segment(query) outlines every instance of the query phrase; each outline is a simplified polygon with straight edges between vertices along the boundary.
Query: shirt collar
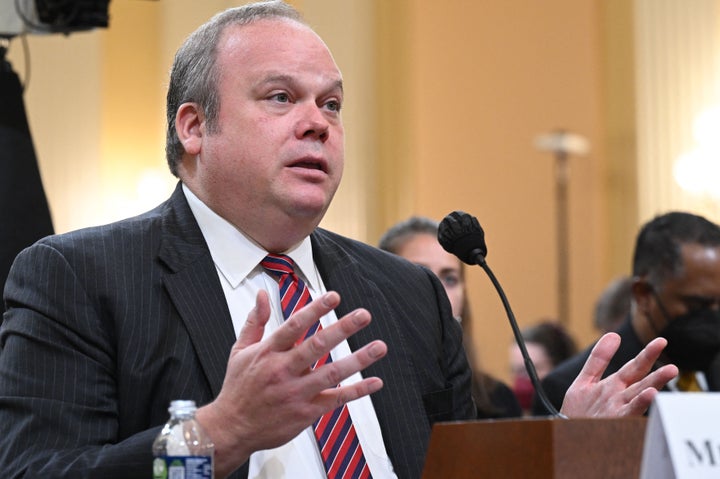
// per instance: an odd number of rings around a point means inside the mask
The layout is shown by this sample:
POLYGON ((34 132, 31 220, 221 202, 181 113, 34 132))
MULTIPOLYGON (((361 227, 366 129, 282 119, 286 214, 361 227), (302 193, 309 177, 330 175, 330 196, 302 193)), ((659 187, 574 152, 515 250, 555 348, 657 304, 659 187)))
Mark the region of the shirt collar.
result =
MULTIPOLYGON (((268 252, 240 230, 212 210, 195 195, 184 183, 182 188, 191 209, 201 230, 217 269, 233 288, 237 288, 256 268, 261 268, 259 264, 268 252)), ((311 288, 317 289, 319 285, 319 278, 313 262, 312 246, 309 236, 298 244, 284 253, 292 258, 296 265, 296 273, 304 279, 311 288)))

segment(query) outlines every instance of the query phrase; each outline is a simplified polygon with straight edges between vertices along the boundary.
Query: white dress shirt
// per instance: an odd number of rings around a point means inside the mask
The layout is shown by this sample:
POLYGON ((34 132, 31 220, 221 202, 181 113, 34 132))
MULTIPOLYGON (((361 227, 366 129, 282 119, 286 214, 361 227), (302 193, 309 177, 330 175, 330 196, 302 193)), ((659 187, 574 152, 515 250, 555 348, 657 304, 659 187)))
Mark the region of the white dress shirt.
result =
MULTIPOLYGON (((268 252, 210 209, 183 184, 185 195, 207 243, 221 282, 237 337, 255 303, 256 294, 262 289, 268 291, 272 312, 265 329, 265 338, 284 322, 281 307, 277 280, 263 269, 260 263, 268 252)), ((311 425, 288 443, 275 449, 259 451, 251 454, 249 479, 310 478, 326 478, 325 471, 313 430, 311 425)), ((379 424, 369 395, 348 403, 348 408, 367 462, 374 479, 396 479, 390 460, 385 449, 379 424)), ((310 238, 306 237, 299 245, 284 253, 292 258, 296 265, 296 273, 305 281, 313 299, 327 291, 314 263, 310 238)), ((344 341, 330 352, 334 360, 351 355, 348 343, 344 341)), ((327 327, 337 321, 336 314, 332 311, 321 318, 322 327, 327 327)), ((362 379, 361 373, 356 373, 341 383, 351 384, 362 379)))

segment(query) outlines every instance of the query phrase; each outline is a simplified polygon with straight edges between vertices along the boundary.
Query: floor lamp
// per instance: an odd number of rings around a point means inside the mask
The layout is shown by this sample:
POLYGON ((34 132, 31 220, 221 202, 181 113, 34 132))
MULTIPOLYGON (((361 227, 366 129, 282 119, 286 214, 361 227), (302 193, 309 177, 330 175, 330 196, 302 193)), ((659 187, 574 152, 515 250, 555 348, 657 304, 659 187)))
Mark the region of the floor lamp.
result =
POLYGON ((568 325, 569 319, 570 290, 569 277, 569 230, 568 201, 569 167, 568 161, 570 156, 583 156, 589 151, 589 143, 584 137, 561 130, 557 130, 552 132, 538 136, 535 141, 535 147, 540 151, 553 153, 555 161, 555 177, 557 254, 558 270, 557 290, 558 302, 558 321, 563 325, 568 325))

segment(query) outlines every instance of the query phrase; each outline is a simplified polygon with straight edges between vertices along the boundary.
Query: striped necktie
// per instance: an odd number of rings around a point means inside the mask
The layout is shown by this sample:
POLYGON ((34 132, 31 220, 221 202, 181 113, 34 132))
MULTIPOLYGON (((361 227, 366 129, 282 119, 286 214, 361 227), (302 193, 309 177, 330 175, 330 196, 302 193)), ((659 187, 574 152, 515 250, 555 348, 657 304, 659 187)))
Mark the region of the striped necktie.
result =
MULTIPOLYGON (((327 474, 328 479, 347 479, 372 478, 367 465, 346 405, 327 413, 315 421, 314 428, 315 434, 327 474)), ((269 254, 261 263, 263 268, 278 279, 281 303, 284 318, 288 319, 293 313, 312 301, 307 285, 295 274, 293 260, 285 255, 269 254)), ((329 352, 314 364, 312 369, 333 362, 329 352)), ((322 328, 318 320, 306 333, 304 339, 306 339, 322 328)))

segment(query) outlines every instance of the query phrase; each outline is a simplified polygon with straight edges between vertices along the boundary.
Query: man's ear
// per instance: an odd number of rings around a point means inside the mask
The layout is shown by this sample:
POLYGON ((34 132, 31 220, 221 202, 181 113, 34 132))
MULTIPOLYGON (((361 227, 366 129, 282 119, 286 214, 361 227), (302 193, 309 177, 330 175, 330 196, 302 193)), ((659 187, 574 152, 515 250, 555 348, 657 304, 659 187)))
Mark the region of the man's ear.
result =
POLYGON ((652 293, 652 286, 647 282, 646 278, 642 278, 634 277, 632 285, 632 294, 638 310, 646 314, 649 314, 650 304, 653 298, 652 293))
POLYGON ((202 142, 202 137, 205 130, 204 125, 204 116, 200 107, 195 103, 183 103, 178 109, 175 119, 175 126, 178 137, 186 152, 191 155, 196 155, 200 153, 202 142))

